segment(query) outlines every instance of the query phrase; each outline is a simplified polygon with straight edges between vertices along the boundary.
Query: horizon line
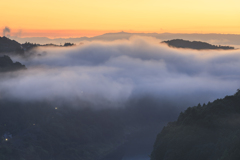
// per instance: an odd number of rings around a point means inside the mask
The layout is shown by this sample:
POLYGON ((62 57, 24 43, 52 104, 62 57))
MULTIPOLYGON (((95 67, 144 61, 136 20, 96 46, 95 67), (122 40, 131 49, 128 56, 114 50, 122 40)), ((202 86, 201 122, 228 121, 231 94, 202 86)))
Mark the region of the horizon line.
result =
MULTIPOLYGON (((10 33, 14 35, 6 35, 6 37, 15 38, 39 38, 58 39, 62 39, 77 38, 81 38, 85 37, 90 38, 107 34, 127 33, 130 34, 179 34, 192 35, 196 34, 203 35, 208 35, 212 34, 219 35, 240 35, 240 34, 234 33, 216 33, 212 32, 206 33, 193 32, 189 33, 183 32, 156 32, 138 31, 123 31, 125 30, 117 31, 102 31, 101 33, 101 30, 31 30, 32 31, 45 31, 43 32, 32 32, 28 33, 24 32, 25 36, 23 35, 22 30, 18 30, 16 33, 16 30, 12 30, 15 31, 10 33), (84 31, 93 31, 92 34, 89 35, 85 35, 73 36, 73 31, 78 31, 78 33, 84 31), (65 31, 65 36, 60 34, 59 35, 59 31, 65 31), (52 34, 52 35, 52 36, 47 36, 46 34, 52 34), (68 33, 66 33, 66 31, 70 31, 68 36, 68 33), (49 31, 54 31, 56 32, 51 32, 49 33, 49 31), (42 37, 41 34, 44 34, 42 37), (98 33, 98 34, 96 33, 97 31, 98 33), (55 34, 54 37, 53 34, 55 34), (33 35, 30 35, 31 34, 33 35)), ((2 37, 4 36, 2 33, 2 37)))

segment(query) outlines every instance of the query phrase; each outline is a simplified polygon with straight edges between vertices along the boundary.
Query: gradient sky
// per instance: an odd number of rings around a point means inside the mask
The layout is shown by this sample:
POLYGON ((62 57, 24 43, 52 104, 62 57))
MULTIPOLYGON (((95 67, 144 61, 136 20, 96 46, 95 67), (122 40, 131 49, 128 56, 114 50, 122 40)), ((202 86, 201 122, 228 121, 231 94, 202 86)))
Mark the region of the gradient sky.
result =
POLYGON ((22 30, 22 36, 34 36, 34 34, 44 33, 53 37, 62 34, 67 35, 66 32, 76 33, 76 36, 81 35, 92 36, 110 31, 146 32, 154 32, 161 33, 165 32, 178 33, 211 33, 234 34, 240 34, 240 0, 234 0, 164 0, 94 0, 30 0, 10 0, 6 1, 1 1, 0 20, 0 24, 2 29, 6 26, 10 27, 14 34, 22 30))

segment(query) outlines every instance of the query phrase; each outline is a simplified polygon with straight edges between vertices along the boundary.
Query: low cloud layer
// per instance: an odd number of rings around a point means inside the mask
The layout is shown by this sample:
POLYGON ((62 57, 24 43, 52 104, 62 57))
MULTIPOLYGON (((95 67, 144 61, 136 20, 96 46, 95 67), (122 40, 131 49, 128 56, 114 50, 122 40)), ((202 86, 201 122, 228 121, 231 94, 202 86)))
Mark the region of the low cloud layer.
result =
POLYGON ((161 41, 153 38, 133 37, 128 40, 109 42, 86 42, 82 45, 74 47, 62 48, 39 48, 35 50, 36 56, 27 59, 23 59, 18 57, 13 57, 13 61, 19 61, 27 66, 28 70, 10 74, 6 74, 0 78, 0 93, 2 98, 11 98, 29 101, 30 100, 41 100, 62 99, 71 101, 75 101, 79 99, 99 103, 103 101, 110 103, 121 103, 126 101, 130 98, 151 95, 160 100, 165 100, 179 102, 183 104, 189 105, 211 101, 217 98, 222 98, 226 95, 234 94, 240 85, 240 50, 228 51, 212 50, 200 51, 177 49, 172 49, 163 44, 158 43, 161 41))

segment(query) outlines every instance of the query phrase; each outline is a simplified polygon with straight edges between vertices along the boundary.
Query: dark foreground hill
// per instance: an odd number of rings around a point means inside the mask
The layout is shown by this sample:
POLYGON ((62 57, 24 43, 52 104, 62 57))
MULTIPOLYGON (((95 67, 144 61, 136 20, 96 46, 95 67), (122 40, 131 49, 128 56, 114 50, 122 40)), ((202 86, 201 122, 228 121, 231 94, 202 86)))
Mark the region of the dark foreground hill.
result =
POLYGON ((1 57, 0 55, 0 72, 16 71, 17 70, 26 69, 25 65, 20 64, 22 63, 16 62, 14 63, 9 56, 4 55, 4 56, 1 57))
POLYGON ((157 136, 151 156, 151 160, 240 160, 240 90, 236 94, 232 96, 227 96, 223 99, 218 99, 213 102, 206 105, 200 105, 188 108, 185 112, 180 114, 177 121, 168 123, 166 127, 165 126, 159 135, 157 136))
POLYGON ((0 37, 0 53, 10 53, 21 54, 19 55, 24 54, 24 50, 21 46, 21 44, 14 40, 12 40, 6 37, 0 37))
POLYGON ((234 47, 227 46, 223 46, 219 45, 220 46, 214 45, 212 45, 208 43, 199 41, 191 41, 180 39, 175 39, 171 40, 161 42, 164 43, 168 44, 169 47, 180 48, 185 48, 201 50, 204 49, 221 49, 225 50, 234 49, 234 47))

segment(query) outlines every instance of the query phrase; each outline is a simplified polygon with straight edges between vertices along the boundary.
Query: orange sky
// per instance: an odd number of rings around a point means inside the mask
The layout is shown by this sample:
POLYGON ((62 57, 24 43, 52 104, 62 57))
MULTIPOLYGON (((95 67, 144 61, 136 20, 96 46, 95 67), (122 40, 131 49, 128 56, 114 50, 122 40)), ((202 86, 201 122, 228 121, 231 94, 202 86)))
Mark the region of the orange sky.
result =
POLYGON ((117 31, 103 30, 70 30, 66 29, 58 30, 51 29, 53 30, 43 29, 11 29, 11 36, 24 37, 43 37, 56 38, 60 38, 77 37, 85 37, 83 36, 91 37, 104 34, 105 33, 111 32, 115 32, 117 31))
POLYGON ((0 28, 2 29, 7 25, 11 30, 11 36, 17 35, 24 37, 38 36, 57 37, 70 37, 93 36, 109 32, 127 31, 130 32, 154 32, 161 33, 165 32, 176 33, 210 33, 233 34, 240 34, 240 0, 234 0, 176 0, 117 0, 87 0, 67 0, 10 0, 1 2, 0 19, 0 28))

